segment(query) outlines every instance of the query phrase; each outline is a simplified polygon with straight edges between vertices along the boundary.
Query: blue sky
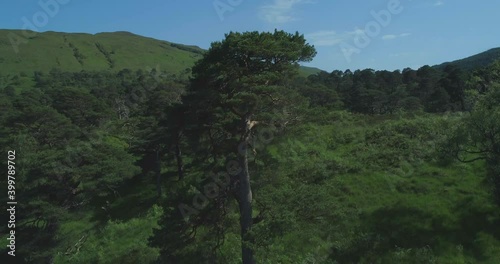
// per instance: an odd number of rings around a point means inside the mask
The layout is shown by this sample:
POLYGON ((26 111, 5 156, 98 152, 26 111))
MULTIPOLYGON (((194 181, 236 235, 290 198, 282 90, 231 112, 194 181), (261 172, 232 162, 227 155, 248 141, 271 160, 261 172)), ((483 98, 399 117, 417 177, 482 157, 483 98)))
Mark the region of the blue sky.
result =
POLYGON ((496 47, 500 47, 500 0, 473 1, 469 0, 311 0, 152 0, 145 1, 133 0, 16 0, 3 2, 0 11, 0 28, 22 29, 28 20, 37 31, 83 32, 88 33, 123 31, 178 43, 196 45, 207 49, 211 42, 223 39, 226 32, 233 31, 271 31, 276 28, 292 32, 297 31, 305 35, 308 41, 316 46, 318 54, 312 63, 305 64, 329 71, 366 68, 394 70, 409 67, 416 68, 427 64, 432 65, 469 56, 496 47), (44 2, 49 8, 43 8, 44 2))

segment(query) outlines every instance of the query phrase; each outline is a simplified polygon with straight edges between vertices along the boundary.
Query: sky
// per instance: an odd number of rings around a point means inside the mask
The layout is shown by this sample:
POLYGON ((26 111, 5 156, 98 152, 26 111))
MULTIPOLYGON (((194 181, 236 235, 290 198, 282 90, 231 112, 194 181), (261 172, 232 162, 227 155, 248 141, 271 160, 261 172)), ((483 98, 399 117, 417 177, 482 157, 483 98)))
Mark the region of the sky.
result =
POLYGON ((284 30, 291 33, 298 32, 304 35, 309 43, 314 45, 318 53, 313 61, 303 65, 320 68, 329 72, 336 70, 357 69, 394 70, 408 67, 416 69, 424 65, 432 65, 463 58, 500 46, 500 1, 495 0, 303 0, 78 0, 18 0, 14 1, 3 1, 0 7, 0 29, 30 29, 41 32, 48 31, 88 33, 127 31, 140 35, 182 44, 195 45, 208 50, 212 42, 222 40, 227 32, 265 31, 284 30))

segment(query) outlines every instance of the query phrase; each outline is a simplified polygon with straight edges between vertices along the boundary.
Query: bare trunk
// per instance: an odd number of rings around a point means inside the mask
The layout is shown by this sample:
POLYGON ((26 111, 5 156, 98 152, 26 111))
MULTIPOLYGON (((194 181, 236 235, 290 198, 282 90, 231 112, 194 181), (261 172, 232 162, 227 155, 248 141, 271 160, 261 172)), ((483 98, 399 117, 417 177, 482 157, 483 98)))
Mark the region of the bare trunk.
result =
POLYGON ((182 180, 184 176, 184 166, 182 158, 182 155, 179 142, 177 142, 175 149, 175 155, 177 163, 177 167, 179 180, 182 180))
POLYGON ((162 196, 161 179, 161 161, 159 151, 160 150, 156 150, 155 167, 156 182, 157 192, 158 197, 160 197, 162 196))
POLYGON ((462 108, 459 110, 462 111, 466 110, 465 102, 465 98, 464 100, 463 95, 460 100, 460 103, 462 108))
POLYGON ((250 182, 250 178, 248 164, 248 153, 247 148, 249 143, 250 123, 248 117, 245 121, 245 135, 243 140, 246 145, 243 153, 241 158, 243 169, 240 175, 239 190, 239 198, 240 222, 241 229, 242 251, 242 260, 243 264, 254 264, 255 262, 251 246, 253 243, 253 239, 248 232, 251 230, 253 224, 252 211, 252 194, 250 182))

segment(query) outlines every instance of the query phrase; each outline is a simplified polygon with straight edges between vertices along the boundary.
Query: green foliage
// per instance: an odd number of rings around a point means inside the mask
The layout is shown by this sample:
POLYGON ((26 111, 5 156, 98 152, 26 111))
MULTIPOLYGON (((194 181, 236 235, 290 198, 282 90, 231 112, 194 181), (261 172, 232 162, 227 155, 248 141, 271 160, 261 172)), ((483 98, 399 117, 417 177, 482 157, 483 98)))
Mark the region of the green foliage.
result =
POLYGON ((437 70, 429 66, 423 66, 417 70, 407 69, 401 71, 375 71, 371 69, 341 72, 336 70, 331 73, 322 72, 309 76, 306 81, 299 79, 295 84, 303 96, 309 98, 312 106, 322 106, 337 109, 343 106, 353 112, 368 114, 393 114, 399 111, 408 111, 417 112, 423 110, 434 113, 452 110, 457 111, 463 110, 465 106, 465 82, 467 75, 457 68, 450 66, 446 67, 443 71, 437 70))
POLYGON ((500 170, 499 166, 500 154, 500 125, 498 121, 500 118, 500 85, 497 83, 493 83, 488 91, 484 95, 479 95, 470 114, 464 117, 460 125, 457 126, 451 135, 448 142, 449 152, 462 162, 472 162, 481 160, 485 160, 488 170, 487 174, 491 187, 493 193, 497 203, 500 203, 500 170))
MULTIPOLYGON (((152 233, 152 229, 158 226, 156 223, 162 214, 162 209, 158 206, 153 206, 144 216, 126 221, 114 221, 110 220, 106 225, 98 230, 92 230, 88 232, 82 232, 76 238, 80 237, 75 244, 71 243, 62 246, 63 249, 67 247, 66 251, 59 251, 54 259, 54 263, 129 263, 133 264, 146 263, 153 263, 159 255, 158 249, 148 247, 146 242, 152 233)), ((60 234, 64 237, 65 229, 74 229, 78 226, 70 226, 72 222, 65 224, 69 227, 63 226, 60 234)))
POLYGON ((450 65, 464 70, 471 71, 486 67, 495 61, 500 59, 500 48, 495 48, 484 52, 459 60, 441 64, 434 66, 439 69, 444 69, 445 67, 450 65))
MULTIPOLYGON (((242 167, 241 172, 230 175, 230 182, 237 182, 236 186, 223 187, 213 196, 215 208, 208 206, 209 212, 204 207, 189 215, 187 223, 176 223, 174 231, 168 225, 169 216, 179 217, 178 213, 170 212, 163 222, 163 229, 157 232, 152 242, 158 244, 158 238, 169 236, 170 240, 176 240, 180 242, 165 242, 171 246, 162 250, 162 260, 175 262, 214 261, 219 255, 217 251, 225 235, 225 226, 227 222, 226 211, 232 197, 236 198, 239 208, 241 235, 242 259, 243 263, 253 263, 254 242, 252 228, 252 195, 248 163, 249 157, 247 149, 254 146, 259 131, 258 127, 279 127, 283 129, 289 121, 293 120, 297 110, 304 106, 304 100, 296 93, 291 93, 288 87, 291 78, 298 74, 298 62, 310 62, 316 53, 314 47, 306 43, 303 35, 293 34, 275 30, 273 33, 263 32, 228 33, 223 41, 212 43, 210 48, 192 69, 193 76, 184 100, 186 120, 185 128, 189 136, 188 141, 197 145, 197 150, 206 153, 206 157, 201 156, 194 169, 221 168, 230 158, 237 157, 238 166, 242 167), (185 241, 191 239, 207 247, 194 250, 185 241), (201 229, 202 233, 191 238, 187 231, 191 228, 195 230, 201 229)), ((202 188, 196 183, 193 188, 202 188)))
POLYGON ((178 44, 162 41, 144 37, 125 32, 90 34, 74 34, 50 32, 37 33, 35 38, 27 40, 18 46, 19 54, 14 52, 9 38, 14 34, 23 39, 23 32, 19 30, 0 30, 0 53, 3 59, 3 72, 10 73, 41 71, 46 72, 53 68, 63 69, 67 71, 77 72, 82 70, 91 71, 103 71, 108 70, 119 71, 126 68, 136 70, 140 69, 145 70, 158 67, 170 74, 179 74, 185 69, 191 67, 197 59, 201 57, 200 53, 192 50, 179 49, 178 44))
MULTIPOLYGON (((37 61, 22 73, 15 66, 0 73, 0 149, 17 151, 16 193, 19 201, 16 228, 20 263, 241 263, 242 245, 252 250, 258 263, 498 263, 500 254, 500 214, 492 194, 499 198, 500 72, 499 62, 466 76, 453 66, 438 70, 428 66, 391 72, 370 70, 318 72, 306 78, 297 76, 297 62, 310 60, 315 52, 300 34, 275 33, 229 33, 224 41, 214 43, 208 53, 194 47, 147 39, 123 32, 98 35, 41 33, 22 46, 19 58, 2 55, 2 65, 24 64, 37 61), (238 144, 244 136, 249 136, 248 165, 253 195, 252 227, 242 240, 238 187, 240 177, 220 173, 228 171, 227 162, 238 158, 238 144), (190 83, 185 80, 195 59, 204 56, 195 66, 190 83), (156 69, 145 69, 159 56, 165 58, 156 69), (33 53, 33 45, 47 50, 46 54, 33 53), (218 183, 213 172, 229 181, 225 184, 218 183), (259 121, 250 130, 243 121, 259 121), (181 205, 194 212, 187 217, 181 205), (151 47, 151 54, 144 54, 145 47, 151 47), (55 63, 65 70, 51 69, 55 63), (112 63, 116 72, 106 71, 112 63), (45 55, 58 60, 44 61, 45 55)), ((0 31, 0 53, 3 45, 7 31, 0 31)))

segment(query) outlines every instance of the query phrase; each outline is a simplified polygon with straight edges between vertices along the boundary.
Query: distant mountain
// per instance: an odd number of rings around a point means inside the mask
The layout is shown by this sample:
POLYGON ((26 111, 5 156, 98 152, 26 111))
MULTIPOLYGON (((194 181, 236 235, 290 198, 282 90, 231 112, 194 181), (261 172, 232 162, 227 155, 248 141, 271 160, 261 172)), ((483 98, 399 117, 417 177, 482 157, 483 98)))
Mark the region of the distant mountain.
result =
MULTIPOLYGON (((199 47, 174 43, 141 36, 128 32, 121 32, 90 34, 78 33, 45 32, 41 33, 27 31, 32 36, 25 37, 22 30, 0 30, 0 74, 11 74, 23 73, 30 74, 35 71, 48 71, 54 68, 58 68, 67 71, 100 71, 104 70, 117 71, 127 68, 133 70, 141 69, 145 70, 154 68, 173 74, 178 74, 193 66, 196 61, 201 58, 205 51, 199 47), (18 44, 13 46, 13 42, 18 44)), ((300 75, 305 76, 319 72, 320 69, 308 67, 301 67, 300 75)))
POLYGON ((203 54, 203 50, 198 47, 178 44, 140 36, 127 32, 102 33, 96 34, 65 33, 51 32, 37 33, 31 32, 33 36, 22 41, 17 47, 18 52, 16 53, 11 41, 23 36, 23 32, 19 30, 0 30, 0 73, 17 73, 21 72, 30 73, 34 71, 47 71, 53 68, 58 68, 68 71, 76 71, 87 70, 91 71, 112 70, 118 71, 125 68, 138 69, 158 68, 169 73, 178 73, 192 66, 203 54))
POLYGON ((306 77, 310 75, 318 73, 324 71, 320 69, 315 67, 300 66, 300 75, 306 77))
POLYGON ((500 48, 495 48, 484 52, 462 59, 450 62, 448 62, 438 65, 433 66, 439 69, 444 69, 448 65, 453 65, 458 67, 464 70, 469 71, 485 67, 489 65, 495 61, 500 59, 500 48))

